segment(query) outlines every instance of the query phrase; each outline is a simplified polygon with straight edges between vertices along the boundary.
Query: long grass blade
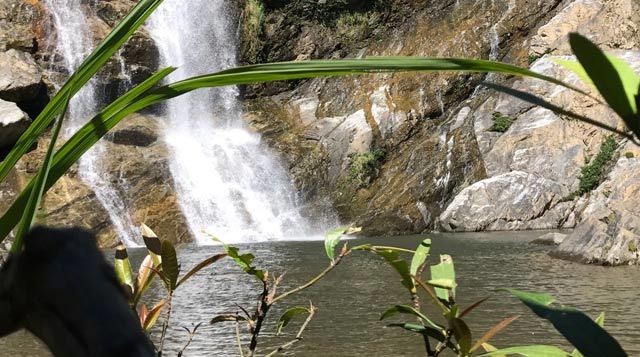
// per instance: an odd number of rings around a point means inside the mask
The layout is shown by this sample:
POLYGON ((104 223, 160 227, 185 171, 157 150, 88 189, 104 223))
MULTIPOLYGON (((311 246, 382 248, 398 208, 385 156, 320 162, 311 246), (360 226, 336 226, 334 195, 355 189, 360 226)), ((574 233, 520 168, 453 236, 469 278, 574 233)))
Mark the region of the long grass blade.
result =
POLYGON ((65 105, 66 98, 72 98, 89 80, 130 37, 162 2, 164 0, 141 0, 130 12, 94 50, 71 76, 29 127, 22 135, 6 157, 0 164, 0 183, 4 180, 16 163, 33 145, 37 139, 51 124, 62 110, 65 105))
POLYGON ((64 102, 64 106, 59 118, 54 128, 42 165, 34 179, 34 184, 25 208, 23 211, 11 249, 11 251, 15 253, 20 251, 22 246, 24 237, 31 227, 34 221, 37 210, 45 190, 45 186, 51 167, 52 160, 55 148, 68 107, 69 101, 69 95, 64 102))

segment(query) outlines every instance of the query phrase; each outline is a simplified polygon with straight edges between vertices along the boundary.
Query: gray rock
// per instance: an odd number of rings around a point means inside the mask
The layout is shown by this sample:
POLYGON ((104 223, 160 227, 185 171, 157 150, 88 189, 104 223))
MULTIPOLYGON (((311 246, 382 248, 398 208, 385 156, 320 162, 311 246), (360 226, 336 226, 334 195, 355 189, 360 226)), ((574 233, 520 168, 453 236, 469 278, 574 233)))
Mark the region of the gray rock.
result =
POLYGON ((40 93, 42 79, 42 75, 41 71, 30 54, 13 49, 0 54, 0 99, 16 102, 26 101, 35 99, 40 93))
MULTIPOLYGON (((638 251, 640 244, 640 180, 637 175, 640 170, 640 160, 634 157, 629 159, 623 155, 617 162, 614 168, 601 185, 589 195, 583 210, 578 213, 580 220, 574 231, 557 249, 552 255, 583 262, 610 265, 640 264, 640 255, 638 251)), ((627 146, 624 151, 629 150, 627 146)))
POLYGON ((558 232, 551 232, 543 235, 532 241, 533 244, 550 245, 560 245, 564 240, 567 236, 567 234, 563 234, 558 232))
POLYGON ((30 123, 30 120, 27 114, 22 111, 15 103, 4 101, 0 99, 0 150, 6 149, 11 147, 28 127, 30 123))
POLYGON ((553 219, 540 219, 552 208, 558 204, 562 196, 562 187, 556 182, 521 171, 514 171, 480 181, 462 190, 440 216, 440 225, 446 231, 512 230, 521 229, 551 229, 558 227, 558 222, 553 219))

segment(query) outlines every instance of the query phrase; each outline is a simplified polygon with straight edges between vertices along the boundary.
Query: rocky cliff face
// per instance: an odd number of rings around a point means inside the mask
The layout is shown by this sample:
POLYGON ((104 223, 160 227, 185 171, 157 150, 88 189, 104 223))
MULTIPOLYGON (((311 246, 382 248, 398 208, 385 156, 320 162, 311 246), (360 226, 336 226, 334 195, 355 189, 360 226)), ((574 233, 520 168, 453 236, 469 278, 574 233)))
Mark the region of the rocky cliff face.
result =
MULTIPOLYGON (((56 32, 52 24, 51 13, 45 2, 26 0, 7 0, 0 3, 0 151, 9 149, 37 114, 53 92, 61 85, 68 75, 62 63, 62 57, 54 48, 56 32)), ((177 203, 167 163, 166 146, 157 140, 162 130, 161 121, 150 115, 136 115, 127 119, 107 137, 106 148, 110 153, 103 161, 109 180, 126 190, 127 208, 136 224, 147 223, 164 239, 179 241, 189 240, 188 229, 177 203)), ((79 179, 76 169, 72 169, 46 194, 41 222, 55 226, 79 225, 98 233, 101 246, 114 246, 116 238, 112 223, 93 192, 79 179)), ((134 83, 138 83, 158 67, 158 52, 152 40, 143 29, 124 45, 119 57, 111 60, 97 76, 97 89, 102 103, 107 103, 134 83)), ((4 211, 20 191, 36 173, 45 151, 48 140, 46 134, 34 149, 21 160, 7 181, 0 185, 0 211, 4 211)), ((84 8, 95 43, 107 35, 111 28, 136 2, 131 0, 106 0, 87 3, 84 8)))
MULTIPOLYGON (((383 74, 248 86, 243 91, 246 119, 283 158, 311 216, 328 199, 344 221, 363 225, 365 234, 416 233, 435 229, 454 231, 577 228, 558 248, 558 256, 612 265, 638 261, 639 197, 635 193, 636 146, 617 140, 616 152, 596 190, 575 197, 582 168, 594 159, 607 133, 500 94, 477 88, 482 80, 498 82, 542 96, 556 104, 615 126, 623 127, 614 114, 596 102, 538 81, 489 76, 452 74, 383 74)), ((418 0, 363 1, 359 0, 315 1, 238 0, 244 32, 240 58, 246 63, 270 61, 396 55, 465 57, 503 60, 578 84, 578 80, 553 63, 552 57, 570 54, 565 35, 578 29, 603 47, 639 66, 638 4, 631 0, 466 1, 418 0)), ((0 64, 0 106, 7 114, 0 123, 0 147, 10 146, 65 74, 48 42, 55 35, 47 24, 47 10, 40 1, 8 0, 0 4, 0 64)), ((168 239, 188 239, 167 170, 164 144, 156 140, 159 127, 153 116, 136 116, 111 135, 108 144, 115 154, 106 163, 114 177, 129 182, 131 209, 136 222, 145 222, 168 239)), ((48 195, 46 222, 83 225, 100 233, 104 246, 113 244, 114 232, 94 196, 71 171, 48 195)), ((157 50, 143 30, 121 51, 125 66, 136 82, 157 67, 157 50)), ((104 0, 86 6, 96 38, 101 38, 134 3, 130 0, 104 0)), ((0 210, 35 171, 42 149, 35 150, 20 164, 11 179, 0 187, 0 210)), ((112 62, 99 77, 99 84, 110 97, 122 90, 121 63, 112 62)))
MULTIPOLYGON (((474 90, 481 77, 453 75, 380 75, 250 87, 246 90, 247 119, 284 154, 299 188, 310 199, 329 196, 343 219, 365 226, 365 233, 377 234, 418 232, 431 229, 458 231, 579 228, 560 246, 558 254, 580 260, 609 264, 637 263, 636 247, 638 218, 629 210, 640 198, 630 194, 611 195, 612 182, 630 186, 630 178, 621 179, 619 173, 631 169, 632 156, 605 168, 611 172, 597 189, 581 197, 574 197, 582 170, 596 155, 607 132, 500 94, 474 90), (493 130, 497 119, 512 124, 502 130, 493 130)), ((338 2, 329 8, 303 1, 267 4, 262 32, 243 47, 246 61, 356 57, 382 55, 456 56, 497 59, 522 65, 530 63, 533 70, 578 84, 578 80, 553 62, 551 57, 571 54, 565 36, 572 31, 581 31, 605 49, 618 50, 617 54, 637 66, 636 53, 629 51, 639 47, 637 4, 632 1, 577 0, 549 2, 441 2, 338 2)), ((505 84, 529 91, 563 107, 622 128, 622 123, 604 106, 539 81, 511 79, 505 84)), ((618 156, 630 150, 618 140, 618 156)), ((491 75, 487 80, 505 80, 491 75)))
MULTIPOLYGON (((438 228, 438 218, 448 202, 463 188, 486 177, 485 162, 475 138, 474 109, 486 94, 473 92, 483 76, 451 74, 394 74, 332 79, 321 79, 296 84, 255 86, 246 90, 247 117, 261 133, 282 150, 300 190, 310 199, 329 196, 342 219, 362 225, 366 234, 412 233, 438 228)), ((382 55, 453 56, 479 58, 499 58, 518 63, 526 63, 527 53, 523 42, 561 2, 551 1, 537 3, 498 1, 437 1, 339 2, 326 9, 324 4, 307 1, 295 1, 291 3, 268 5, 265 13, 263 31, 253 45, 254 52, 245 55, 246 61, 357 57, 382 55)))

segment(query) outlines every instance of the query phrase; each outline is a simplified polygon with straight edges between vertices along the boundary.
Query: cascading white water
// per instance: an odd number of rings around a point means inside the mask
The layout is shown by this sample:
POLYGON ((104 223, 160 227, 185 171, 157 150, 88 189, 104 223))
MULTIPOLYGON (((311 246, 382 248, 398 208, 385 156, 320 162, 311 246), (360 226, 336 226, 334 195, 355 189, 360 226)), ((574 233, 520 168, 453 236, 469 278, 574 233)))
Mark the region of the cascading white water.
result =
MULTIPOLYGON (((201 233, 205 231, 229 242, 246 242, 300 238, 308 234, 307 224, 299 212, 294 191, 285 169, 261 142, 260 136, 250 131, 242 120, 237 87, 224 87, 197 91, 169 101, 166 108, 167 126, 165 138, 172 152, 171 168, 180 204, 192 231, 200 243, 209 243, 210 239, 201 233)), ((166 0, 150 18, 148 29, 160 50, 162 65, 177 66, 178 70, 171 75, 172 80, 213 72, 233 66, 236 62, 236 28, 226 0, 193 0, 186 3, 181 0, 166 0)))
MULTIPOLYGON (((75 71, 92 50, 94 45, 83 4, 84 0, 44 0, 52 16, 56 34, 55 49, 62 56, 65 69, 70 73, 75 71)), ((115 186, 112 184, 110 174, 103 171, 100 161, 104 154, 104 145, 98 144, 81 158, 78 170, 80 178, 95 192, 97 198, 108 213, 119 237, 127 246, 139 246, 137 237, 139 236, 127 210, 126 205, 115 186)), ((91 81, 71 100, 63 134, 68 138, 79 128, 91 118, 100 102, 96 92, 95 82, 91 81)))

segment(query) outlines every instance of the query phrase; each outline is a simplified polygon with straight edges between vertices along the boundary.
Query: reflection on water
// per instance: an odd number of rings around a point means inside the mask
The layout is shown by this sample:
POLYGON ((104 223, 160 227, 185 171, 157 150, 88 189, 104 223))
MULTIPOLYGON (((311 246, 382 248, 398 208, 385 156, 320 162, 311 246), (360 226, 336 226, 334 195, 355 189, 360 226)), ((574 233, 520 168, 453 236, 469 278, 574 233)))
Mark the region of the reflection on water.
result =
MULTIPOLYGON (((593 317, 605 310, 607 329, 619 340, 630 355, 639 355, 640 329, 640 301, 637 290, 640 273, 639 267, 609 268, 583 265, 552 259, 546 255, 549 248, 526 243, 541 233, 475 233, 471 234, 432 234, 434 242, 431 263, 436 262, 438 253, 451 254, 455 261, 459 287, 458 292, 460 303, 466 305, 489 295, 493 297, 468 317, 476 338, 491 326, 506 317, 516 314, 523 315, 492 342, 500 348, 516 344, 562 344, 563 340, 550 324, 537 318, 518 302, 502 293, 493 293, 497 288, 510 287, 551 293, 562 303, 577 307, 593 317)), ((365 253, 354 253, 323 281, 272 311, 271 324, 266 327, 260 341, 261 355, 292 339, 302 319, 288 326, 283 336, 274 336, 274 322, 285 307, 307 305, 310 299, 320 309, 306 331, 303 340, 288 353, 298 356, 390 356, 421 355, 420 338, 386 326, 378 320, 381 312, 391 304, 408 303, 408 296, 400 284, 398 276, 378 257, 365 253)), ((226 260, 206 270, 181 287, 174 297, 174 312, 167 342, 167 356, 174 356, 186 341, 187 335, 183 329, 222 313, 236 313, 238 304, 250 310, 259 291, 259 285, 226 260)), ((242 247, 254 252, 260 265, 278 274, 287 272, 280 291, 305 282, 327 265, 322 242, 283 242, 242 247)), ((238 355, 233 323, 214 325, 202 324, 185 356, 238 355)), ((23 332, 0 341, 1 355, 24 356, 46 356, 41 347, 23 332)), ((178 250, 184 271, 206 257, 219 252, 219 247, 187 247, 178 250)), ((414 248, 423 237, 411 237, 362 239, 365 242, 414 248)), ((160 288, 149 293, 149 300, 155 300, 163 296, 160 288)), ((141 259, 145 251, 132 251, 133 259, 141 259)), ((429 314, 438 316, 434 308, 429 314)))

